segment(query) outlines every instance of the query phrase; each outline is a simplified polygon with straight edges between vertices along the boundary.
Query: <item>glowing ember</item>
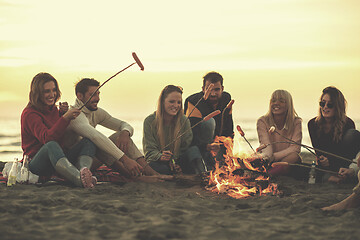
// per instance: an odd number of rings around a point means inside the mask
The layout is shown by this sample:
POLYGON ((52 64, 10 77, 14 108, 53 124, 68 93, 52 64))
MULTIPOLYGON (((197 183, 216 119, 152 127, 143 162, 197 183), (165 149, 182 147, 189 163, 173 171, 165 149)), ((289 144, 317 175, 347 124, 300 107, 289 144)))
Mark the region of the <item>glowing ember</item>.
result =
POLYGON ((214 142, 224 144, 226 150, 226 154, 224 154, 224 159, 220 162, 216 160, 215 168, 211 173, 210 171, 209 181, 206 189, 214 192, 226 194, 237 199, 256 195, 275 194, 279 194, 278 189, 276 184, 270 182, 270 180, 266 172, 266 167, 268 163, 262 159, 260 155, 241 153, 233 155, 233 139, 226 137, 216 137, 214 142))

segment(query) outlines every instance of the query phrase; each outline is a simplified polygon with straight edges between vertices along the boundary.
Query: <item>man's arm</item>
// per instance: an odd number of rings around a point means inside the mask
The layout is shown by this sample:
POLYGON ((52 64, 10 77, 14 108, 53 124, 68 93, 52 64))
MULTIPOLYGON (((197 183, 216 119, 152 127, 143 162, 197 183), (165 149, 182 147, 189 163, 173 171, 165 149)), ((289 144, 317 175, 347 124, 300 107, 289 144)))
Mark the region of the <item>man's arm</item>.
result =
POLYGON ((73 131, 77 133, 79 135, 83 137, 85 137, 92 141, 96 146, 105 152, 117 159, 120 159, 124 154, 110 139, 90 125, 90 124, 84 113, 80 113, 80 114, 77 118, 70 122, 68 129, 73 131))
POLYGON ((126 122, 118 119, 112 116, 107 112, 104 110, 100 108, 98 108, 98 110, 96 112, 96 120, 99 121, 95 124, 99 124, 109 129, 116 131, 123 131, 125 130, 129 132, 130 134, 130 138, 133 134, 134 130, 132 126, 126 122))

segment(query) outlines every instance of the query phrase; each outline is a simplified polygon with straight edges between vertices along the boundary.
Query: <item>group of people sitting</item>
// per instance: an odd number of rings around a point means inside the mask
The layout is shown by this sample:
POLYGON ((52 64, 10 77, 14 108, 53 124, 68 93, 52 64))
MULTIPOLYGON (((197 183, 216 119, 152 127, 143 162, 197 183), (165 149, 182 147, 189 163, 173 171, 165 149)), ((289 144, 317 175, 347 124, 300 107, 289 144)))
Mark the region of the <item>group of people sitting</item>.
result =
MULTIPOLYGON (((231 95, 224 91, 223 78, 218 72, 209 72, 203 78, 202 90, 186 98, 183 109, 182 88, 178 86, 168 85, 160 93, 156 111, 145 118, 143 129, 143 154, 131 139, 134 129, 127 123, 112 116, 98 105, 100 99, 99 82, 91 78, 81 79, 75 86, 76 102, 70 108, 66 102, 56 104, 62 95, 57 80, 48 73, 39 73, 32 80, 30 89, 29 102, 23 111, 21 117, 21 137, 23 153, 30 158, 29 170, 36 175, 51 177, 55 172, 78 187, 93 188, 98 179, 91 174, 93 170, 104 164, 113 170, 130 179, 152 178, 160 180, 170 178, 173 173, 197 174, 214 168, 215 160, 221 158, 224 148, 214 141, 215 136, 234 137, 231 101, 231 95), (95 128, 98 124, 114 131, 113 135, 107 137, 95 128), (216 111, 222 113, 210 115, 216 111)), ((346 101, 342 93, 336 87, 326 87, 320 96, 319 115, 309 121, 308 126, 313 148, 324 150, 316 153, 319 167, 339 173, 330 175, 324 174, 321 180, 339 183, 357 175, 360 162, 360 133, 355 128, 354 122, 346 116, 346 101), (349 159, 355 159, 353 164, 324 153, 324 151, 349 159)), ((295 111, 291 95, 285 90, 276 90, 271 96, 268 112, 257 120, 257 130, 260 144, 265 147, 257 153, 270 162, 280 162, 297 163, 301 162, 300 151, 302 136, 302 121, 295 111), (276 132, 268 131, 274 125, 276 132)), ((291 168, 284 166, 270 168, 269 175, 291 174, 291 168)))

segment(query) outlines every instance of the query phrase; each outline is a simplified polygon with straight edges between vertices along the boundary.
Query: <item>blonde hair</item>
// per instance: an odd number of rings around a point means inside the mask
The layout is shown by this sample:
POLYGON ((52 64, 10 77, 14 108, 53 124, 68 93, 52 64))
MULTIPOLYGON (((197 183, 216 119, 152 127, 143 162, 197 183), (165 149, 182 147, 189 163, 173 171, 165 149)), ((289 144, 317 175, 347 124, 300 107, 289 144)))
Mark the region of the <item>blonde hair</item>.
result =
POLYGON ((295 110, 291 94, 288 91, 279 89, 272 93, 269 104, 269 108, 268 112, 264 115, 266 121, 269 126, 271 126, 275 125, 275 123, 273 115, 271 109, 271 102, 275 99, 284 99, 286 106, 287 111, 286 113, 284 129, 285 129, 290 133, 292 133, 294 129, 294 123, 297 118, 299 118, 295 110))
MULTIPOLYGON (((167 143, 165 143, 164 124, 164 116, 165 112, 164 105, 165 98, 171 93, 174 92, 178 92, 182 95, 182 89, 179 87, 172 85, 167 85, 162 91, 159 97, 158 102, 155 119, 155 123, 157 131, 157 134, 160 142, 161 150, 165 147, 167 143)), ((170 126, 170 141, 173 141, 177 136, 181 126, 181 118, 184 114, 183 112, 182 103, 181 106, 178 112, 173 119, 170 126)), ((181 139, 177 139, 174 143, 170 145, 170 151, 176 156, 180 148, 181 139)))
MULTIPOLYGON (((333 137, 333 141, 338 142, 342 139, 343 133, 343 129, 346 123, 346 108, 347 102, 344 96, 340 90, 335 87, 331 86, 330 86, 323 89, 322 94, 320 98, 320 102, 325 94, 327 94, 330 96, 331 101, 334 105, 334 112, 335 110, 334 120, 331 127, 334 131, 333 137)), ((315 121, 319 127, 318 132, 318 134, 323 131, 325 120, 323 116, 321 111, 321 107, 319 107, 319 110, 318 115, 315 120, 315 121)))
POLYGON ((29 100, 28 107, 32 106, 38 110, 42 111, 46 108, 46 104, 42 102, 42 97, 44 90, 44 84, 48 82, 53 81, 55 85, 56 89, 56 94, 55 103, 59 100, 61 96, 61 92, 57 81, 51 74, 42 72, 34 76, 31 83, 29 96, 29 100))

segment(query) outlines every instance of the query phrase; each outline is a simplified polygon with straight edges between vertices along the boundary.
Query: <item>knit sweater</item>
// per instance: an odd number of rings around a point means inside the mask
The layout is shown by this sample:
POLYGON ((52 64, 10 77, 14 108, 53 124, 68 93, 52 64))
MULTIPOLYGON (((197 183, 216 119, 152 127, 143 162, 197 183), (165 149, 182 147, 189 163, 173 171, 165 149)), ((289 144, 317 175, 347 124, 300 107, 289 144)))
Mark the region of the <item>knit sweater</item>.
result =
MULTIPOLYGON (((146 160, 149 161, 158 161, 162 154, 162 150, 160 145, 160 141, 157 134, 157 129, 155 123, 155 112, 147 117, 144 121, 143 134, 143 148, 146 160)), ((186 122, 179 134, 179 135, 184 134, 181 138, 180 148, 178 153, 173 156, 176 161, 189 147, 191 143, 193 135, 190 129, 190 123, 188 119, 183 115, 181 119, 181 124, 183 124, 185 120, 186 122)), ((165 144, 170 143, 171 130, 169 126, 164 126, 165 144)), ((168 148, 164 150, 169 150, 168 148)))
MULTIPOLYGON (((281 161, 285 157, 292 153, 300 153, 301 149, 299 145, 287 143, 277 143, 272 145, 267 146, 266 148, 262 150, 262 154, 270 158, 274 157, 274 161, 281 161)), ((259 139, 259 144, 267 144, 282 141, 289 141, 278 134, 274 132, 273 133, 269 133, 270 126, 267 124, 264 115, 257 120, 257 131, 259 139)), ((300 144, 302 139, 302 122, 301 118, 296 118, 294 122, 294 126, 292 134, 288 130, 284 128, 276 130, 282 135, 300 144)))
MULTIPOLYGON (((111 116, 108 112, 101 108, 99 108, 95 111, 91 111, 84 106, 81 113, 76 119, 72 120, 68 127, 66 135, 66 147, 71 148, 81 137, 85 137, 92 141, 96 146, 105 152, 117 159, 120 159, 124 154, 110 139, 103 134, 94 128, 98 125, 98 124, 112 130, 117 131, 127 130, 132 137, 134 129, 127 123, 111 116)), ((74 108, 79 108, 83 105, 82 100, 76 99, 75 103, 74 108)))
POLYGON ((21 115, 21 140, 23 152, 31 158, 35 155, 44 144, 50 141, 57 141, 62 147, 62 141, 64 133, 66 128, 69 124, 69 121, 60 116, 57 106, 53 106, 43 111, 40 111, 31 106, 27 106, 23 111, 21 115))

